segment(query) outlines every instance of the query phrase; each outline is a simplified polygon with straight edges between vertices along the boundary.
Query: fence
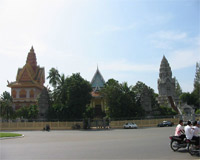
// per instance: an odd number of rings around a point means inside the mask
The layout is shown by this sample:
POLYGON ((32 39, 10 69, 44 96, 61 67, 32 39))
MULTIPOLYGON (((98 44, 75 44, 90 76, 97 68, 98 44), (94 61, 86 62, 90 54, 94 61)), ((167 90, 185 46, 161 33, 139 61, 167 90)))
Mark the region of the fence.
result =
POLYGON ((0 130, 9 130, 7 131, 12 130, 43 130, 44 127, 48 124, 50 127, 50 129, 55 130, 66 130, 74 128, 72 127, 78 124, 82 129, 83 127, 83 122, 0 122, 0 130))
MULTIPOLYGON (((73 127, 79 124, 80 128, 83 128, 83 121, 78 121, 80 122, 75 121, 77 122, 0 122, 0 130, 22 130, 43 130, 43 129, 47 124, 50 126, 51 130, 67 130, 75 128, 73 127)), ((163 121, 170 121, 174 123, 174 124, 178 124, 179 119, 177 118, 164 118, 162 119, 158 119, 140 120, 123 120, 111 121, 110 120, 109 127, 114 129, 121 128, 122 128, 125 123, 129 122, 133 122, 137 124, 139 128, 142 127, 153 127, 157 126, 157 124, 162 122, 163 121)))
MULTIPOLYGON (((1 122, 0 120, 0 131, 5 131, 5 130, 9 131, 14 130, 41 130, 48 124, 52 130, 64 130, 84 128, 82 119, 78 121, 73 121, 61 122, 57 121, 57 122, 33 122, 1 122)), ((172 118, 166 117, 155 117, 151 119, 133 119, 135 118, 129 119, 114 119, 110 120, 109 124, 108 124, 110 128, 122 128, 125 123, 129 122, 133 122, 137 124, 139 128, 142 127, 155 127, 160 123, 163 121, 170 121, 174 123, 175 125, 178 124, 179 120, 182 117, 177 116, 172 118)), ((102 119, 100 120, 90 120, 90 126, 93 128, 104 128, 98 126, 103 126, 103 121, 102 119)), ((200 120, 200 115, 195 115, 195 119, 198 120, 200 120)), ((107 122, 106 125, 107 127, 107 122)))
POLYGON ((162 119, 153 119, 137 120, 129 120, 115 121, 111 121, 110 123, 110 127, 113 128, 122 128, 125 123, 129 122, 133 122, 137 124, 139 128, 142 127, 155 127, 160 123, 163 121, 170 121, 174 123, 174 124, 178 124, 179 120, 179 118, 164 118, 162 119))

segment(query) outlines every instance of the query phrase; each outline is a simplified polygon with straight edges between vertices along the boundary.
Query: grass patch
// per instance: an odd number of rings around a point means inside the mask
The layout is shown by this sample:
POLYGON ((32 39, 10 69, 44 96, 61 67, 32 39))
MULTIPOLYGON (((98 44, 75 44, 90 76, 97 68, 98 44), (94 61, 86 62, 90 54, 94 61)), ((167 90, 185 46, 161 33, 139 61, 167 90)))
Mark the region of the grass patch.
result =
POLYGON ((13 137, 22 136, 22 134, 12 133, 0 133, 0 138, 7 137, 13 137))

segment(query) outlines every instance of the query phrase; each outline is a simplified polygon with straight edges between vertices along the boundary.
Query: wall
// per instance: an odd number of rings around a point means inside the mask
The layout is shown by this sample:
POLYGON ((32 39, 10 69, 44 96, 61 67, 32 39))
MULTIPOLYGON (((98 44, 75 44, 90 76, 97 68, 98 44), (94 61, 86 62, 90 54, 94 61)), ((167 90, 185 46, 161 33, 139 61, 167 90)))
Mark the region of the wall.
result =
POLYGON ((170 121, 174 123, 175 125, 178 124, 179 120, 178 118, 167 118, 163 119, 157 119, 141 120, 131 120, 115 121, 111 121, 110 126, 112 128, 123 128, 123 125, 128 122, 133 122, 137 124, 139 128, 142 127, 157 127, 157 125, 163 121, 170 121))
POLYGON ((72 126, 76 124, 79 124, 83 129, 83 122, 0 122, 0 130, 8 130, 6 131, 13 130, 43 130, 43 128, 47 125, 45 124, 49 124, 51 129, 54 130, 63 130, 72 129, 72 126))
MULTIPOLYGON (((0 122, 0 130, 4 131, 5 130, 43 130, 43 129, 48 123, 50 126, 51 130, 65 130, 72 129, 72 126, 76 124, 79 124, 83 129, 83 122, 81 121, 79 122, 0 122)), ((177 117, 176 119, 172 118, 167 118, 169 119, 160 119, 142 120, 131 120, 115 121, 111 121, 110 123, 110 127, 114 129, 121 128, 123 128, 123 125, 128 122, 133 122, 137 124, 139 128, 142 127, 156 127, 158 123, 160 123, 165 120, 168 121, 174 122, 175 125, 178 124, 179 119, 177 117)))

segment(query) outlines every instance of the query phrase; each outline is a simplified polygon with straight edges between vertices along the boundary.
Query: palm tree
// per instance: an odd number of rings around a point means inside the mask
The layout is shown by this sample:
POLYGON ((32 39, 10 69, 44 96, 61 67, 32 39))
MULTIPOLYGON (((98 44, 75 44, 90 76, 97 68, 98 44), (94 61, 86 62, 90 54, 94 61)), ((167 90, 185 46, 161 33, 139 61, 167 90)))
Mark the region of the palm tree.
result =
POLYGON ((56 101, 62 101, 60 102, 65 103, 66 99, 66 92, 65 94, 66 90, 66 78, 64 74, 62 74, 59 78, 59 80, 58 80, 56 89, 54 91, 54 97, 56 101))
POLYGON ((49 83, 53 86, 54 90, 58 84, 60 80, 60 75, 57 69, 53 68, 51 68, 49 72, 49 76, 46 78, 49 79, 49 83))

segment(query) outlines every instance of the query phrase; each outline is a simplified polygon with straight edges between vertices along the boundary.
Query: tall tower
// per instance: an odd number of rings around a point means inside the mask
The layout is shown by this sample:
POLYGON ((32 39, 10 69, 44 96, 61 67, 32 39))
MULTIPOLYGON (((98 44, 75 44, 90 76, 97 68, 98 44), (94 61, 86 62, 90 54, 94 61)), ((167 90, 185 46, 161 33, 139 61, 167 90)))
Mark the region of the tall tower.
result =
POLYGON ((104 113, 105 109, 106 106, 104 97, 101 95, 100 90, 104 87, 105 83, 104 79, 99 70, 97 66, 97 68, 96 73, 94 75, 91 82, 92 89, 91 96, 92 94, 91 106, 94 107, 95 113, 95 117, 99 117, 99 118, 103 116, 103 111, 104 113))
POLYGON ((105 83, 104 79, 99 70, 97 66, 97 68, 96 73, 95 73, 91 82, 91 83, 93 90, 94 91, 98 91, 102 88, 103 88, 105 83))
POLYGON ((178 101, 178 100, 175 93, 175 78, 172 78, 172 73, 171 68, 165 56, 164 55, 160 65, 160 69, 158 83, 158 92, 159 90, 158 103, 161 105, 168 105, 169 107, 168 97, 171 96, 176 104, 178 101))
POLYGON ((37 99, 40 94, 44 88, 45 76, 45 72, 44 68, 39 68, 41 67, 37 65, 37 62, 36 55, 33 48, 33 46, 28 54, 26 61, 26 64, 22 67, 24 68, 18 68, 17 76, 16 77, 16 81, 9 83, 7 86, 11 88, 11 93, 13 100, 13 107, 14 109, 18 109, 23 106, 28 106, 37 104, 37 99))

